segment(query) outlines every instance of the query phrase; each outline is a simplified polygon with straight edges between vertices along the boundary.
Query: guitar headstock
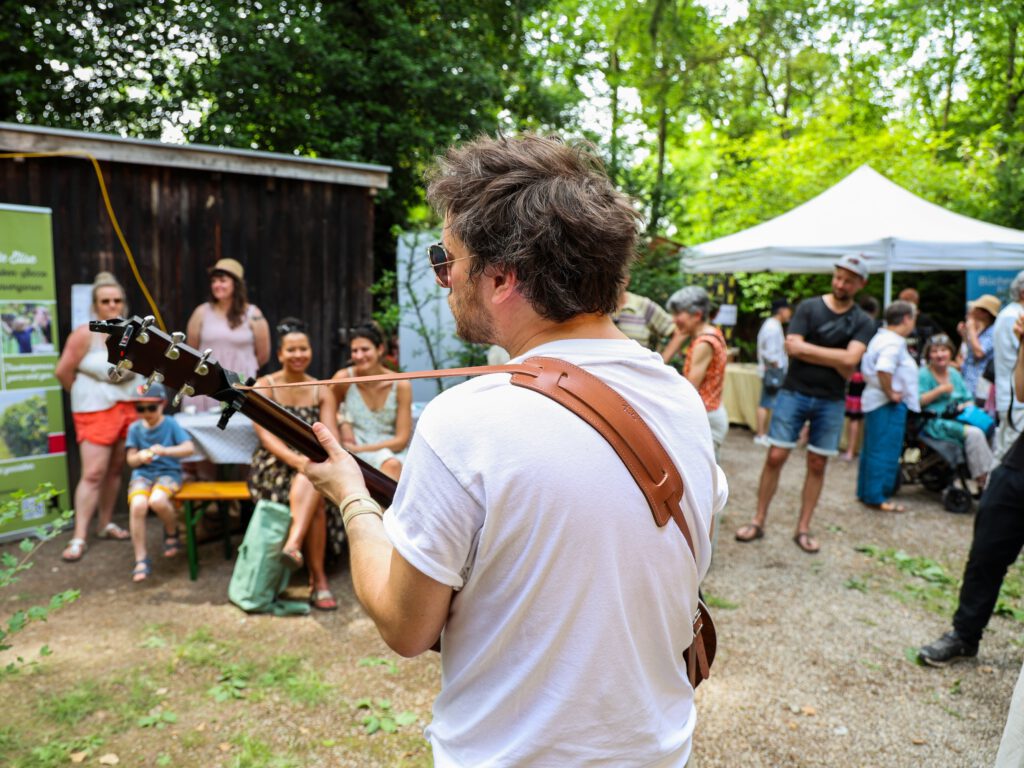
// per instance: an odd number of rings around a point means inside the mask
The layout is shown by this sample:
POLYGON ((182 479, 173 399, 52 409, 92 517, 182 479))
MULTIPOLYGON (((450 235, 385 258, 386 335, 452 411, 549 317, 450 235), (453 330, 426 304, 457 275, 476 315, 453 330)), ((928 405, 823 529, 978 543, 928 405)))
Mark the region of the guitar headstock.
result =
POLYGON ((231 386, 240 381, 237 374, 225 370, 210 357, 211 350, 200 351, 184 343, 185 335, 179 332, 168 334, 153 326, 154 318, 135 316, 129 319, 119 318, 107 321, 92 321, 89 325, 91 331, 107 334, 108 361, 115 366, 111 374, 130 371, 147 377, 147 384, 159 382, 178 392, 173 401, 176 406, 183 396, 204 395, 226 402, 244 396, 231 386))

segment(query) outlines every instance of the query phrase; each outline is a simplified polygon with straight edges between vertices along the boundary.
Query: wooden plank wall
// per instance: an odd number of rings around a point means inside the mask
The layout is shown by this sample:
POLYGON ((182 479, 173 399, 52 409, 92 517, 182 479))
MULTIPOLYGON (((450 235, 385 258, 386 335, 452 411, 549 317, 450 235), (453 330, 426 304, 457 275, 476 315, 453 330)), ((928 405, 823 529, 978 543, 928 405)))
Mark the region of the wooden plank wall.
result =
MULTIPOLYGON (((313 375, 330 375, 346 358, 337 342, 337 328, 352 326, 368 318, 371 311, 373 196, 366 188, 294 180, 118 163, 102 164, 113 207, 142 275, 170 330, 183 329, 192 309, 209 296, 207 268, 221 257, 235 258, 245 266, 249 300, 260 307, 273 325, 288 314, 307 320, 314 349, 313 375)), ((126 287, 132 312, 148 314, 147 306, 108 218, 92 167, 88 162, 74 157, 0 161, 0 202, 52 208, 61 339, 69 333, 70 284, 91 282, 97 271, 112 271, 126 287)))
MULTIPOLYGON (((352 327, 368 318, 373 305, 369 290, 373 277, 373 195, 368 188, 256 176, 109 162, 101 164, 114 211, 149 290, 170 330, 183 330, 190 313, 210 295, 207 268, 221 257, 232 257, 244 264, 249 300, 260 307, 272 325, 285 316, 302 317, 309 325, 314 358, 310 371, 314 376, 330 376, 348 357, 338 343, 338 328, 352 327)), ((0 161, 0 202, 52 208, 60 338, 64 341, 70 332, 70 285, 91 282, 98 271, 112 271, 126 288, 132 313, 150 314, 109 219, 91 163, 78 157, 0 161)), ((68 451, 72 488, 79 473, 77 451, 68 451)), ((69 446, 74 444, 73 426, 65 397, 69 446)), ((276 352, 272 352, 269 370, 277 368, 276 352)))

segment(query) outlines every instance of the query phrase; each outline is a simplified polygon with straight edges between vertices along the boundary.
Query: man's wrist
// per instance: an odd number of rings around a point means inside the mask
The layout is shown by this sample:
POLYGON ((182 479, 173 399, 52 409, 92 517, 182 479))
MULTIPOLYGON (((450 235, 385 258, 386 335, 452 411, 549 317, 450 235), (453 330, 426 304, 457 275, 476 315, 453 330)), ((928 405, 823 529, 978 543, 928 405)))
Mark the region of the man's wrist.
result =
POLYGON ((371 497, 366 493, 354 493, 342 499, 338 506, 342 515, 343 526, 347 529, 351 520, 359 515, 371 514, 377 516, 380 520, 383 516, 383 508, 371 497))

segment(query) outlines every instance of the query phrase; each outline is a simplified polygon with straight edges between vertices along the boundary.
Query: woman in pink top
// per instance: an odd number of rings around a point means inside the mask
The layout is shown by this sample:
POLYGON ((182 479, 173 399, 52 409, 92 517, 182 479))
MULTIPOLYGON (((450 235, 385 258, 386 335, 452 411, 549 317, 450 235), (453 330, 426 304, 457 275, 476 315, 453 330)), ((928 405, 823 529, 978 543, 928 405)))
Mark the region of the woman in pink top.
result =
MULTIPOLYGON (((270 356, 270 341, 269 326, 262 313, 256 306, 248 303, 242 265, 234 259, 225 258, 217 261, 209 271, 211 279, 211 299, 196 308, 189 319, 187 327, 187 344, 199 350, 211 349, 213 353, 211 357, 225 369, 236 372, 244 379, 256 376, 258 369, 268 361, 270 356)), ((187 403, 202 411, 219 408, 219 403, 211 398, 199 396, 188 399, 187 403)))

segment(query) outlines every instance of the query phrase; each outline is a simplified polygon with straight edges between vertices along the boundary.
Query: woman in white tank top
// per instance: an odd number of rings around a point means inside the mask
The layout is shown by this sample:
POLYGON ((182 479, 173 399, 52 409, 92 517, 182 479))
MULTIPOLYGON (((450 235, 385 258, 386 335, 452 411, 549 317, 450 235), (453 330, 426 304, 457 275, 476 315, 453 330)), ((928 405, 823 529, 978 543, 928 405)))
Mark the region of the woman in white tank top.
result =
MULTIPOLYGON (((111 383, 107 374, 111 367, 107 361, 106 334, 91 332, 86 324, 75 329, 68 338, 55 370, 56 377, 71 395, 71 408, 80 455, 81 477, 74 493, 75 533, 61 556, 68 562, 80 560, 85 550, 88 528, 94 513, 99 512, 97 537, 126 540, 130 534, 111 520, 120 487, 125 454, 125 439, 129 426, 136 418, 132 400, 140 377, 130 374, 117 383, 111 383)), ((99 273, 93 286, 93 314, 101 321, 125 315, 125 294, 122 287, 110 273, 99 273)))

